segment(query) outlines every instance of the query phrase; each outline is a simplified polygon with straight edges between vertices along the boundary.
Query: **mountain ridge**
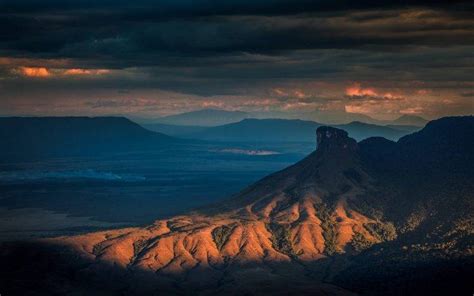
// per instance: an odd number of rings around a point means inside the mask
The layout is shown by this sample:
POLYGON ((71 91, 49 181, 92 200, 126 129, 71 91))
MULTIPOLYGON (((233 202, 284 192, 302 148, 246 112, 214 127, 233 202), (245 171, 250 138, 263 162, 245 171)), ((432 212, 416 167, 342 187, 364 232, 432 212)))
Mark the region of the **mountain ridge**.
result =
POLYGON ((32 158, 66 156, 83 155, 89 155, 118 152, 123 152, 144 149, 152 149, 160 146, 165 143, 177 143, 178 139, 159 133, 147 130, 132 121, 123 117, 87 117, 80 116, 76 117, 10 117, 0 118, 0 136, 3 140, 3 144, 0 148, 3 157, 28 157, 32 158))
MULTIPOLYGON (((474 134, 465 132, 473 131, 474 121, 473 116, 441 119, 429 124, 422 130, 396 142, 378 138, 372 138, 358 143, 344 131, 333 127, 320 127, 316 130, 318 149, 299 162, 264 178, 209 211, 196 211, 189 214, 156 221, 150 226, 105 231, 70 237, 46 239, 43 243, 57 247, 66 247, 89 264, 81 263, 79 269, 86 279, 103 278, 106 283, 124 281, 120 288, 130 294, 155 292, 160 291, 164 294, 225 294, 232 290, 234 294, 269 295, 280 293, 351 295, 351 291, 377 294, 386 286, 393 295, 405 294, 413 278, 406 274, 412 263, 423 270, 423 266, 443 260, 454 263, 454 259, 469 264, 473 251, 473 168, 467 161, 473 158, 472 143, 474 134), (396 254, 397 264, 391 267, 390 254, 396 254), (455 158, 449 154, 442 158, 453 146, 455 158), (363 278, 365 283, 354 282, 353 278, 363 278), (148 284, 136 286, 135 282, 148 284), (386 276, 377 278, 377 274, 386 276)), ((417 288, 430 294, 438 288, 437 283, 427 282, 417 288)), ((463 289, 467 289, 466 274, 451 281, 463 289)), ((453 272, 452 267, 446 269, 439 264, 441 274, 453 272)))
POLYGON ((167 124, 182 125, 187 126, 191 125, 196 126, 215 126, 239 121, 246 118, 250 117, 249 113, 241 111, 230 111, 218 109, 203 109, 161 117, 154 120, 154 122, 167 124))
POLYGON ((405 114, 396 119, 392 121, 392 124, 399 125, 412 125, 422 127, 426 125, 429 121, 422 117, 414 115, 409 115, 405 114))
MULTIPOLYGON (((296 119, 274 119, 276 118, 262 119, 249 118, 238 122, 212 127, 205 128, 188 126, 150 125, 144 125, 147 129, 165 132, 169 132, 173 135, 185 138, 205 140, 224 141, 246 141, 257 142, 261 141, 282 142, 289 142, 293 141, 306 142, 315 142, 314 132, 319 126, 323 126, 324 124, 312 121, 296 119)), ((383 136, 390 139, 395 140, 419 128, 406 126, 401 128, 382 126, 355 121, 348 124, 338 125, 330 125, 348 131, 350 136, 358 140, 373 136, 383 136)))

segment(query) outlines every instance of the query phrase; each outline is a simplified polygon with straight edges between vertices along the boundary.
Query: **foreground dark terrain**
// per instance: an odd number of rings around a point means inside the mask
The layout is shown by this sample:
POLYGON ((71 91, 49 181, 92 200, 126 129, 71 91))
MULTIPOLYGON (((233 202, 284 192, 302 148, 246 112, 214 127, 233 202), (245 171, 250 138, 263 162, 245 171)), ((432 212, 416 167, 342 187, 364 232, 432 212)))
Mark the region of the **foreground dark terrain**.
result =
POLYGON ((154 295, 353 295, 471 295, 474 290, 474 232, 474 167, 474 117, 451 117, 430 122, 424 129, 394 142, 381 138, 371 138, 357 143, 342 130, 330 127, 320 127, 317 131, 318 149, 296 164, 263 179, 245 189, 226 202, 184 215, 156 221, 150 225, 19 243, 4 243, 1 249, 1 293, 7 295, 135 295, 139 294, 154 295))

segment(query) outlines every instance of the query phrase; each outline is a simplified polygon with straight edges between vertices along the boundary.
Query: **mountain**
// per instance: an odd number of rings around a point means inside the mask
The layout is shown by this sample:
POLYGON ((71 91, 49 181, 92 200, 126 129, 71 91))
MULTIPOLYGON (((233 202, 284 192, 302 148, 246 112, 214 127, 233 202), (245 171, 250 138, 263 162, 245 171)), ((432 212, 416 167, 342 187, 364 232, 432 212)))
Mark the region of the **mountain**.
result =
POLYGON ((421 127, 425 126, 428 122, 429 121, 419 116, 409 115, 403 115, 397 119, 392 121, 392 124, 397 125, 408 125, 421 127))
POLYGON ((230 111, 214 109, 203 109, 200 110, 162 117, 155 120, 157 124, 158 123, 173 125, 196 126, 216 126, 240 121, 251 116, 248 113, 240 111, 230 111))
POLYGON ((387 139, 396 141, 401 137, 406 135, 412 132, 419 130, 421 128, 414 128, 407 126, 405 128, 401 128, 397 126, 386 126, 371 124, 360 122, 355 121, 348 124, 332 126, 344 130, 348 132, 349 136, 359 141, 371 137, 383 137, 387 139))
MULTIPOLYGON (((315 130, 323 124, 311 121, 279 119, 245 119, 239 122, 210 128, 202 130, 188 132, 183 129, 183 134, 174 134, 181 137, 197 139, 223 141, 262 142, 311 142, 315 141, 315 130)), ((361 140, 373 136, 380 136, 389 139, 396 140, 410 132, 406 130, 357 122, 353 122, 348 124, 333 126, 347 131, 349 135, 357 140, 361 140)), ((161 128, 160 131, 165 132, 166 128, 161 128)))
POLYGON ((334 111, 321 111, 318 110, 301 114, 300 115, 302 119, 320 122, 326 125, 331 125, 346 124, 355 121, 371 124, 381 125, 388 124, 388 122, 381 120, 376 119, 364 114, 355 113, 351 113, 343 111, 338 110, 334 111))
POLYGON ((103 154, 140 150, 147 150, 154 149, 166 143, 176 142, 177 140, 166 135, 149 131, 135 123, 123 117, 9 117, 0 119, 0 137, 2 141, 0 152, 3 158, 21 157, 34 158, 54 156, 73 156, 103 154))
POLYGON ((361 122, 369 124, 382 125, 401 125, 405 126, 409 125, 419 127, 425 126, 428 121, 420 116, 410 115, 403 115, 398 118, 394 120, 384 120, 376 119, 364 114, 354 113, 350 113, 343 111, 311 111, 313 112, 303 113, 299 114, 298 116, 303 119, 317 121, 329 125, 346 124, 354 121, 361 122))
POLYGON ((158 123, 152 123, 148 124, 140 124, 145 128, 151 131, 162 133, 171 136, 178 137, 182 137, 188 135, 202 132, 208 129, 210 127, 199 126, 177 125, 166 124, 158 123))
POLYGON ((408 125, 403 125, 389 124, 384 126, 397 130, 408 131, 406 132, 412 133, 417 131, 421 129, 423 127, 418 126, 408 125))
POLYGON ((270 142, 275 141, 279 142, 298 141, 314 141, 315 135, 315 129, 321 125, 315 122, 298 120, 272 119, 245 119, 238 122, 209 128, 203 131, 186 135, 187 138, 223 141, 244 141, 270 142))
POLYGON ((189 214, 156 221, 148 226, 105 231, 76 236, 46 239, 39 242, 3 246, 0 258, 3 290, 11 294, 21 294, 25 291, 127 294, 198 295, 351 295, 355 293, 369 295, 462 295, 472 292, 474 233, 474 117, 453 117, 433 121, 420 131, 402 138, 397 143, 377 136, 357 143, 345 130, 324 126, 317 128, 317 150, 296 164, 266 177, 245 189, 227 201, 189 214))
POLYGON ((287 120, 298 119, 308 121, 318 122, 325 125, 341 125, 348 124, 352 122, 359 122, 369 124, 385 126, 389 125, 400 126, 414 126, 419 128, 424 126, 428 121, 422 117, 411 115, 404 115, 394 120, 383 120, 375 119, 367 115, 355 113, 350 113, 342 111, 318 111, 295 113, 279 112, 256 112, 250 113, 239 111, 230 111, 215 109, 204 109, 158 118, 153 120, 142 118, 134 118, 133 120, 143 125, 147 125, 151 130, 158 131, 162 128, 166 129, 166 126, 161 127, 160 124, 171 126, 204 127, 211 127, 229 124, 252 118, 257 119, 278 119, 287 120))

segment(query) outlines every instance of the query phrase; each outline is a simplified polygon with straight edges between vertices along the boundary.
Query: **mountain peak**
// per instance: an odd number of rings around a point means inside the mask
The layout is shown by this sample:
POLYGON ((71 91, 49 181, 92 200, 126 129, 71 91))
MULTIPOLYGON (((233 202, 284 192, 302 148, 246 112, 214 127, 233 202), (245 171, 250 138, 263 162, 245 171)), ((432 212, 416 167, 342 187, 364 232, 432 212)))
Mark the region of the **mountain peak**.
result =
POLYGON ((180 125, 203 126, 217 126, 237 122, 249 117, 250 117, 250 114, 242 111, 232 111, 216 109, 203 109, 177 114, 171 115, 163 117, 157 119, 156 122, 165 124, 180 125))
POLYGON ((347 132, 341 129, 336 128, 327 126, 323 126, 318 128, 316 132, 317 138, 317 146, 318 151, 331 151, 338 150, 355 151, 357 148, 357 142, 353 139, 349 137, 347 132))
POLYGON ((424 118, 419 116, 413 115, 408 115, 406 114, 401 116, 392 122, 394 123, 393 124, 402 125, 406 125, 421 126, 419 127, 425 126, 428 122, 429 121, 424 118))

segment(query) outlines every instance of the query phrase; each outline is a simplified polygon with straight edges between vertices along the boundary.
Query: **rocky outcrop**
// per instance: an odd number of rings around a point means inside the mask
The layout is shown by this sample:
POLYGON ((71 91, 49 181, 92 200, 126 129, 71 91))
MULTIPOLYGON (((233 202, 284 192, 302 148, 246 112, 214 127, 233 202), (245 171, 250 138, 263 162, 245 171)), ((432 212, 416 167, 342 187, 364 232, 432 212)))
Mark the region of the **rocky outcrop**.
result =
POLYGON ((343 130, 327 126, 323 126, 318 128, 316 132, 317 140, 317 148, 321 150, 330 151, 334 152, 336 150, 355 151, 357 148, 357 142, 353 139, 349 137, 347 132, 343 130))

